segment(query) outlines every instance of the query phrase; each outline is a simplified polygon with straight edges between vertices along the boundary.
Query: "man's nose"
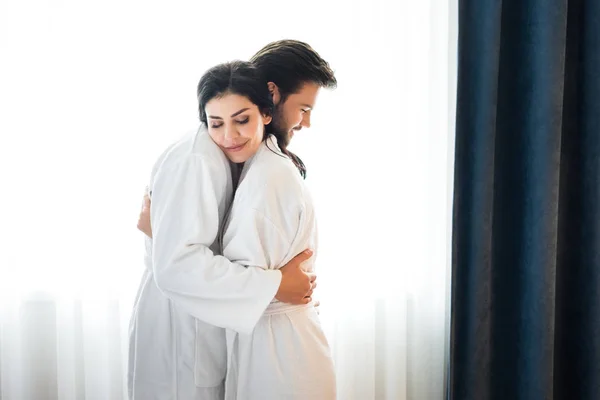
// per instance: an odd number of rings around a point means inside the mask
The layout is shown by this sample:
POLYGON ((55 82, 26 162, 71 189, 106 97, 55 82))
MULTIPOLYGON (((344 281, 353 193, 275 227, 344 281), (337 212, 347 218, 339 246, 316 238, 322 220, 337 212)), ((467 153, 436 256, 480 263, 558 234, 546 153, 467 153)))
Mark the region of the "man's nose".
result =
POLYGON ((310 128, 311 125, 310 120, 310 113, 305 113, 301 122, 300 126, 307 128, 310 128))

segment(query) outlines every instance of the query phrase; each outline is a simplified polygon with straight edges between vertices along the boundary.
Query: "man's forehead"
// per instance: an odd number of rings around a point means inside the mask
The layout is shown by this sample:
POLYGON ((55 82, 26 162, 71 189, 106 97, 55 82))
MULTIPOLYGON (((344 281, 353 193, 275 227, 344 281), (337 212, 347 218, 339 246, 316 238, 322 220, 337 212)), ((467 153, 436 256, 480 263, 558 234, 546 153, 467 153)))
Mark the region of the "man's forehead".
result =
POLYGON ((300 94, 313 94, 319 91, 320 87, 321 86, 316 83, 312 82, 304 82, 300 87, 300 88, 297 93, 300 94))
POLYGON ((292 95, 299 104, 306 107, 311 108, 314 106, 314 102, 318 93, 320 88, 318 85, 311 83, 307 83, 302 86, 298 92, 292 95))

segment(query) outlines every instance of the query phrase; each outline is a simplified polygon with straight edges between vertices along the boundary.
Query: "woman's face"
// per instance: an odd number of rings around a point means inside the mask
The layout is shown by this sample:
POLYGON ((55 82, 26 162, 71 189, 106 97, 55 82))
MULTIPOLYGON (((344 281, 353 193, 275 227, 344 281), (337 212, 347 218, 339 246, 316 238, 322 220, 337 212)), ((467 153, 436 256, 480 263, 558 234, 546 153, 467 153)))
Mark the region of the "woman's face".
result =
POLYGON ((258 107, 247 98, 236 94, 227 94, 221 97, 214 98, 206 104, 205 109, 209 134, 214 142, 218 145, 230 160, 235 163, 243 163, 256 153, 263 139, 264 131, 264 125, 271 123, 271 117, 262 115, 258 107))

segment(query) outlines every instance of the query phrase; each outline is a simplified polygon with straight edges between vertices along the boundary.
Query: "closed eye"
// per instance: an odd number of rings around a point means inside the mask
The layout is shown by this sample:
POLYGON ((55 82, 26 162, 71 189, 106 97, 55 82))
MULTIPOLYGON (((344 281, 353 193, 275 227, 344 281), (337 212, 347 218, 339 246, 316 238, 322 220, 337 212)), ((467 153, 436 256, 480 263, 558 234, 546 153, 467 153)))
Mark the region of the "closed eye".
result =
POLYGON ((236 121, 237 123, 241 125, 245 124, 249 122, 249 117, 244 118, 246 119, 236 121))

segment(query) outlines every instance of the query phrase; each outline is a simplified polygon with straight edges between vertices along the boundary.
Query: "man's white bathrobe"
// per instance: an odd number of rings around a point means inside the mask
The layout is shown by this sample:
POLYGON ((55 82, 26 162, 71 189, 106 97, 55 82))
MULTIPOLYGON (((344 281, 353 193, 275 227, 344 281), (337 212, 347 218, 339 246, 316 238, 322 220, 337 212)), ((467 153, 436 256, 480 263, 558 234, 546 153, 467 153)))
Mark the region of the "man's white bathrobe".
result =
POLYGON ((229 161, 203 128, 197 132, 191 133, 173 145, 160 157, 153 170, 149 187, 152 192, 151 215, 153 239, 146 238, 145 270, 135 303, 130 326, 128 385, 130 399, 139 400, 217 400, 223 398, 223 382, 226 372, 226 348, 224 327, 247 333, 251 331, 277 292, 281 279, 281 273, 234 263, 219 255, 218 237, 233 195, 233 187, 229 161))
MULTIPOLYGON (((313 305, 293 306, 273 301, 269 306, 251 333, 227 330, 228 366, 226 385, 226 400, 334 400, 336 396, 335 374, 330 349, 321 327, 318 315, 313 305)), ((261 146, 256 154, 246 162, 234 199, 223 239, 223 255, 233 261, 241 264, 265 266, 272 270, 280 268, 305 249, 312 248, 316 254, 304 266, 305 270, 312 270, 317 251, 317 231, 313 203, 304 182, 297 169, 289 159, 281 153, 275 139, 271 136, 261 146)))

